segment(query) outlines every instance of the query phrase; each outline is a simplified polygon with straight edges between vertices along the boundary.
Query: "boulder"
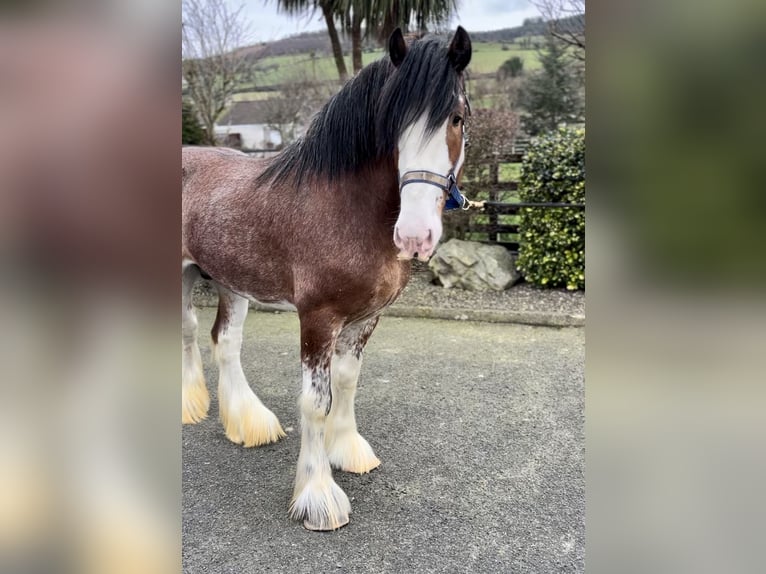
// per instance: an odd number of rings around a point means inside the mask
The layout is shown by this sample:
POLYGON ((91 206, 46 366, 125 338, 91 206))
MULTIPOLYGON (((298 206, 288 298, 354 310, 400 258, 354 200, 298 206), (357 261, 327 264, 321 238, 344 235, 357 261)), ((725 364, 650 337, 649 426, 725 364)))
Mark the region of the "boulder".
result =
POLYGON ((503 291, 521 279, 521 275, 516 268, 514 256, 504 247, 497 245, 488 245, 477 242, 452 239, 439 246, 430 260, 428 267, 445 288, 457 287, 474 291, 503 291))

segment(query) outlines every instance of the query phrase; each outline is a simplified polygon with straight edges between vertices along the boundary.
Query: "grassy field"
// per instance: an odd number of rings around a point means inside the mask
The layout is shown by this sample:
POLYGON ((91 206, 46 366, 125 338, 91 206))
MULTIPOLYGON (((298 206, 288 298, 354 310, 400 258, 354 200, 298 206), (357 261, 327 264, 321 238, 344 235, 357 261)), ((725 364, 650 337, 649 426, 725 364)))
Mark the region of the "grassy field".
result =
POLYGON ((473 51, 471 63, 469 66, 469 73, 479 74, 490 73, 495 73, 502 64, 507 60, 517 55, 524 62, 524 70, 530 71, 539 69, 540 65, 537 50, 522 50, 516 45, 506 45, 508 49, 503 50, 503 44, 499 43, 481 43, 477 42, 473 44, 473 51))
MULTIPOLYGON (((304 80, 325 81, 335 81, 338 77, 334 59, 328 55, 317 56, 312 58, 310 54, 293 54, 266 58, 259 60, 250 80, 244 85, 255 91, 261 86, 270 86, 304 80)), ((505 61, 514 56, 520 57, 523 61, 525 70, 536 70, 540 66, 536 50, 523 50, 514 44, 508 44, 505 51, 502 43, 474 42, 473 47, 473 56, 468 73, 479 74, 494 73, 505 61)), ((383 57, 385 51, 381 50, 363 53, 363 63, 366 65, 383 57)), ((351 68, 350 56, 346 56, 346 61, 349 71, 351 68)))

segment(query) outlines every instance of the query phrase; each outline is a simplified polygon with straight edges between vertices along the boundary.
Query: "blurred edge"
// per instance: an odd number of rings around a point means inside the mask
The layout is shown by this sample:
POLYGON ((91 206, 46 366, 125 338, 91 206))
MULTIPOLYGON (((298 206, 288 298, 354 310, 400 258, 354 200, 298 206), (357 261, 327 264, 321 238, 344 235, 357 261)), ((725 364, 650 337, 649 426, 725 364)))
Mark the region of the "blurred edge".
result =
POLYGON ((588 177, 587 254, 588 258, 587 409, 588 572, 760 572, 760 519, 766 510, 761 486, 766 482, 764 379, 766 356, 766 307, 763 296, 766 201, 766 162, 763 134, 766 127, 766 75, 763 67, 765 6, 762 2, 588 2, 588 177))
POLYGON ((5 2, 0 23, 0 244, 0 365, 0 572, 180 572, 180 456, 177 323, 180 135, 180 6, 174 2, 5 2))

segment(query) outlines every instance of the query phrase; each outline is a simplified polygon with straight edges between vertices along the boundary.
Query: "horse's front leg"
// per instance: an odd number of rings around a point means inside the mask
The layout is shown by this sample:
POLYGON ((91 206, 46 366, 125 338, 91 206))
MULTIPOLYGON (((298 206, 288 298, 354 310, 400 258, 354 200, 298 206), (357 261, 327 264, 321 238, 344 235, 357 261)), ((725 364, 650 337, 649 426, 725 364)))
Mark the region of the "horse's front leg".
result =
POLYGON ((294 492, 290 512, 294 519, 303 521, 304 527, 313 530, 333 530, 341 527, 349 522, 350 504, 346 495, 333 480, 330 464, 325 448, 325 424, 332 405, 331 374, 331 362, 335 344, 340 328, 339 318, 327 313, 300 313, 301 333, 301 352, 303 379, 300 401, 302 439, 297 468, 294 492))
POLYGON ((378 322, 378 316, 370 320, 345 326, 340 334, 336 343, 332 363, 332 393, 333 399, 331 411, 327 421, 325 444, 329 459, 333 467, 349 472, 362 474, 372 470, 380 465, 380 461, 375 455, 369 444, 358 432, 355 416, 354 402, 362 361, 363 350, 378 322))

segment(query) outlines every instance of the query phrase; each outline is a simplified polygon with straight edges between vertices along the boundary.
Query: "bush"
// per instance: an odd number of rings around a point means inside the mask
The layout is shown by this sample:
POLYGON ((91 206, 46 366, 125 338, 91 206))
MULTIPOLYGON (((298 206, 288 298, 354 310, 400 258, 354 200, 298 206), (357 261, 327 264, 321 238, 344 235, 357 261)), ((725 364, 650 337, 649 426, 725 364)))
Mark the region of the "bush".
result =
MULTIPOLYGON (((585 235, 585 214, 582 208, 523 208, 521 212, 521 218, 519 227, 520 247, 517 265, 527 281, 545 287, 565 287, 571 290, 584 288, 585 259, 584 255, 585 235)), ((561 128, 556 131, 536 139, 530 144, 522 165, 519 194, 522 202, 544 202, 585 203, 585 129, 561 128)))
POLYGON ((523 70, 523 61, 519 56, 514 56, 504 62, 498 69, 496 75, 497 79, 501 80, 520 76, 523 70))

